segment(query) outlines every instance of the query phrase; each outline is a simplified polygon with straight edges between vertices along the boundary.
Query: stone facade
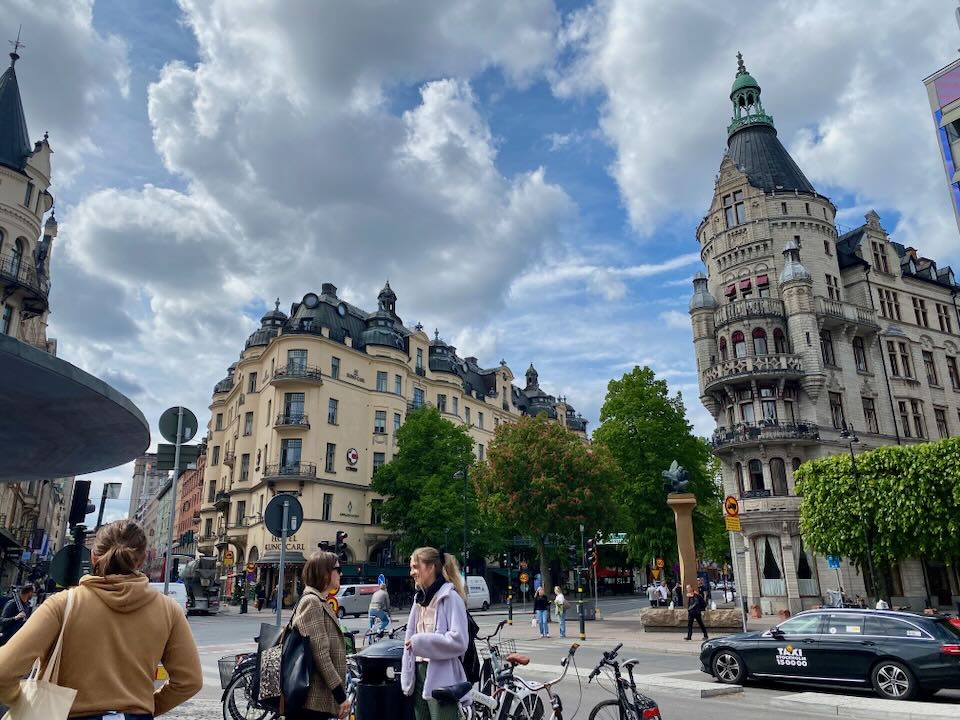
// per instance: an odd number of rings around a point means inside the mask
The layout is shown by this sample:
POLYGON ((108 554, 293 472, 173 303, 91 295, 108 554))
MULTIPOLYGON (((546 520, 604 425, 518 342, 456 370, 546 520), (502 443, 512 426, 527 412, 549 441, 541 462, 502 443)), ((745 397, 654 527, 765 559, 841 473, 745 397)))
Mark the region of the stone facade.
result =
MULTIPOLYGON (((702 402, 718 423, 711 442, 721 463, 725 492, 740 499, 743 534, 737 534, 738 585, 749 603, 770 614, 786 608, 792 612, 821 604, 828 590, 841 586, 850 595, 871 593, 859 571, 844 559, 838 571, 804 547, 799 530, 799 498, 795 495, 794 470, 806 460, 851 450, 844 429, 858 435, 857 452, 887 444, 915 442, 960 434, 960 325, 953 272, 890 240, 875 212, 867 213, 864 226, 840 235, 834 223, 836 208, 830 200, 816 192, 776 138, 772 120, 759 106, 760 88, 741 66, 731 97, 737 110, 729 131, 729 149, 721 163, 710 210, 696 231, 707 274, 695 277, 690 309, 702 402)), ((948 605, 960 592, 958 568, 919 559, 883 569, 895 599, 920 608, 929 596, 934 604, 948 605)))

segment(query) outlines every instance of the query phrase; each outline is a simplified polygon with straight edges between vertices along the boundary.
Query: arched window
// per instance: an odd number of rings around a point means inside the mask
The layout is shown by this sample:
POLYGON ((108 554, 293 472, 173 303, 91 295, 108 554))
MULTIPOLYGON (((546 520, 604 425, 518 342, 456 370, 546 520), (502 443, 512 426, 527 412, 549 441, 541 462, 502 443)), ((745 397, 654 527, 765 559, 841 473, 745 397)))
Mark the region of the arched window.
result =
POLYGON ((769 463, 772 482, 772 490, 774 495, 783 496, 788 495, 787 481, 784 461, 780 458, 772 458, 769 463))
POLYGON ((739 358, 746 357, 747 352, 744 334, 739 331, 735 331, 732 336, 733 352, 734 357, 739 358))
POLYGON ((765 330, 761 328, 755 328, 752 333, 753 342, 755 355, 764 355, 768 353, 767 346, 767 335, 765 330))
POLYGON ((792 472, 795 473, 803 462, 798 458, 796 457, 792 459, 791 466, 792 472))
POLYGON ((10 269, 13 276, 18 276, 20 268, 24 251, 24 244, 22 239, 18 238, 14 243, 12 252, 10 269))
POLYGON ((788 352, 786 339, 784 333, 781 329, 777 328, 774 331, 774 342, 775 352, 779 354, 784 354, 788 352))
POLYGON ((719 342, 719 346, 720 360, 725 362, 728 358, 727 342, 725 338, 722 337, 719 342))
POLYGON ((762 465, 759 459, 754 459, 749 461, 748 468, 751 486, 751 490, 756 491, 765 489, 765 485, 763 473, 762 465))
POLYGON ((742 463, 738 462, 735 465, 735 476, 737 484, 738 495, 742 496, 744 492, 743 471, 742 463))

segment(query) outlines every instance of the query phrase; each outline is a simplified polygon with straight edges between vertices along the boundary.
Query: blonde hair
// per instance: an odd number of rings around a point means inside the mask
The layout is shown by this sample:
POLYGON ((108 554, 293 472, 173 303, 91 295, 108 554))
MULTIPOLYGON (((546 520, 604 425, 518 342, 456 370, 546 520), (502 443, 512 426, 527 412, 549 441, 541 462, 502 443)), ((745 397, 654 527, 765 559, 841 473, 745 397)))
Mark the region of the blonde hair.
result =
POLYGON ((447 581, 453 584, 454 588, 461 598, 466 602, 466 594, 458 562, 455 556, 449 553, 444 553, 444 561, 441 567, 439 550, 432 547, 421 547, 413 551, 411 558, 422 564, 434 567, 438 576, 442 576, 447 581))
POLYGON ((137 574, 146 560, 147 540, 144 530, 136 521, 123 519, 102 526, 96 535, 92 548, 92 554, 95 558, 93 570, 97 576, 137 574))

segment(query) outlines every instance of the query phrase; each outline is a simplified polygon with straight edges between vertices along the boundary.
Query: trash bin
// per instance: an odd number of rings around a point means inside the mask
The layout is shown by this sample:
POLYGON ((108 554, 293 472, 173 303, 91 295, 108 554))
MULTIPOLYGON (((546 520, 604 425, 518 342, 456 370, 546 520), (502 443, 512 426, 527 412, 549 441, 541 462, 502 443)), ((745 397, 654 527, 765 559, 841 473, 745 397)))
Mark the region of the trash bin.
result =
MULTIPOLYGON (((593 599, 585 599, 581 601, 575 601, 579 604, 582 604, 582 611, 584 616, 584 620, 588 621, 592 621, 596 620, 596 606, 593 599)), ((579 620, 579 616, 577 616, 576 620, 579 620)))
POLYGON ((412 720, 414 716, 414 700, 403 695, 400 683, 401 668, 404 645, 402 640, 385 639, 361 650, 356 656, 360 676, 357 686, 356 715, 357 720, 412 720), (402 709, 398 714, 398 707, 402 709))

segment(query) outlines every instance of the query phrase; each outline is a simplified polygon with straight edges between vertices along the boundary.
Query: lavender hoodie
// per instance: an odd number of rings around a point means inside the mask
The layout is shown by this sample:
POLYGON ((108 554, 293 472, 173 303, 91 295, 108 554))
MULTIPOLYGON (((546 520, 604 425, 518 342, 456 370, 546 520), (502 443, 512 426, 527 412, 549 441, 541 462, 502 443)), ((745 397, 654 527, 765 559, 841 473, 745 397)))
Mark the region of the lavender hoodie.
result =
POLYGON ((429 658, 423 693, 423 699, 432 699, 433 690, 467 680, 461 660, 468 646, 468 626, 465 604, 450 582, 446 582, 436 593, 437 604, 436 627, 433 633, 417 633, 416 629, 421 606, 415 602, 408 618, 406 638, 411 640, 412 646, 404 651, 402 661, 401 686, 404 693, 409 696, 414 693, 416 678, 416 656, 429 658))

